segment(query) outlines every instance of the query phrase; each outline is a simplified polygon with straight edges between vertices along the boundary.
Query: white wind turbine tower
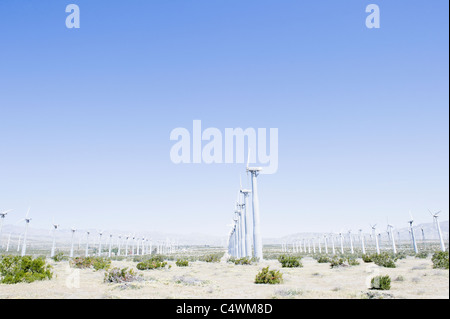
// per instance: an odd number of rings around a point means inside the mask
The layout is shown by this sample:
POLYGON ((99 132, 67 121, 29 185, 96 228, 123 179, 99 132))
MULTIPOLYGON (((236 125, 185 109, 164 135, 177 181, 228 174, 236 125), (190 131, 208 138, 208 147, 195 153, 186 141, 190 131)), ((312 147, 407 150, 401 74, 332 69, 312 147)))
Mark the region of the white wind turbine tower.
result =
POLYGON ((10 243, 11 239, 11 233, 9 233, 8 239, 6 247, 6 252, 10 251, 9 250, 10 243))
POLYGON ((132 239, 132 251, 131 255, 134 255, 135 253, 135 234, 133 234, 132 239))
POLYGON ((52 223, 53 229, 52 227, 53 233, 53 239, 51 252, 50 257, 54 257, 55 256, 56 240, 56 232, 59 226, 57 223, 56 225, 53 219, 52 223))
POLYGON ((237 258, 241 258, 242 257, 241 244, 241 233, 240 216, 239 212, 236 208, 234 217, 236 227, 235 230, 236 244, 235 242, 236 248, 236 252, 237 258))
POLYGON ((102 240, 103 230, 98 232, 99 236, 98 254, 98 256, 101 256, 102 250, 102 240))
POLYGON ((320 255, 322 253, 321 244, 321 239, 319 236, 317 239, 318 243, 318 247, 319 253, 320 255))
POLYGON ((362 229, 359 230, 360 235, 361 245, 362 253, 365 254, 366 254, 364 239, 364 235, 363 234, 362 229))
POLYGON ((339 233, 340 239, 341 253, 344 254, 344 251, 343 238, 344 240, 342 232, 339 233))
POLYGON ((141 251, 141 255, 144 255, 145 253, 145 238, 143 235, 141 245, 142 246, 141 251))
POLYGON ((139 255, 139 237, 136 237, 136 255, 139 255))
POLYGON ((440 242, 441 249, 442 251, 446 251, 446 249, 444 241, 441 230, 440 225, 438 219, 439 216, 438 216, 441 211, 439 211, 433 214, 431 211, 429 211, 433 218, 433 220, 436 225, 438 231, 440 242))
POLYGON ((328 256, 328 248, 327 239, 327 235, 324 235, 324 244, 325 252, 328 256))
POLYGON ((251 252, 252 248, 252 241, 251 237, 250 228, 251 217, 249 213, 248 197, 251 192, 251 190, 245 189, 242 188, 242 181, 240 176, 240 191, 242 195, 243 193, 243 208, 245 223, 245 238, 246 256, 251 258, 252 254, 251 252))
POLYGON ((411 213, 410 211, 410 214, 411 220, 407 222, 410 224, 410 231, 412 240, 413 248, 416 254, 418 253, 417 243, 416 242, 413 226, 413 221, 414 223, 413 217, 411 213))
POLYGON ((22 234, 19 234, 18 242, 17 251, 18 253, 20 250, 20 246, 21 242, 22 234))
POLYGON ((88 257, 89 255, 89 236, 90 232, 88 231, 86 231, 86 244, 85 253, 85 257, 88 257))
POLYGON ((240 252, 240 257, 242 258, 248 255, 246 253, 245 236, 246 238, 245 231, 245 217, 243 213, 243 208, 240 202, 240 190, 237 197, 236 208, 236 212, 239 217, 239 238, 240 248, 239 246, 240 252))
POLYGON ((351 254, 354 254, 353 240, 351 230, 348 231, 350 242, 351 254))
POLYGON ((394 231, 393 232, 394 226, 390 224, 389 225, 389 221, 387 226, 388 228, 388 233, 390 237, 390 239, 392 243, 393 253, 396 254, 397 254, 397 250, 396 247, 394 231))
POLYGON ((128 247, 129 239, 130 235, 126 235, 125 240, 126 238, 125 252, 125 256, 128 256, 128 247))
POLYGON ((31 220, 32 219, 28 217, 29 215, 30 207, 29 207, 25 218, 21 220, 23 220, 26 222, 24 236, 23 240, 21 256, 25 256, 26 254, 26 253, 27 235, 29 223, 31 220))
POLYGON ((374 239, 375 241, 376 249, 376 253, 379 254, 380 254, 380 249, 377 235, 376 234, 376 224, 372 225, 371 226, 372 230, 374 239))
POLYGON ((72 234, 71 239, 71 246, 69 258, 70 257, 72 258, 74 254, 74 235, 76 231, 76 230, 73 226, 71 229, 72 234))
POLYGON ((262 170, 262 167, 249 167, 250 157, 250 148, 248 154, 247 166, 246 170, 251 173, 252 187, 252 198, 253 220, 253 234, 254 238, 253 242, 254 246, 254 257, 262 261, 263 259, 263 254, 262 239, 260 231, 260 220, 259 203, 257 181, 257 177, 262 170))
POLYGON ((109 239, 109 246, 108 253, 108 257, 111 258, 112 246, 112 239, 113 235, 111 234, 110 234, 109 239))
POLYGON ((8 213, 12 211, 13 210, 6 210, 8 211, 1 212, 0 215, 0 248, 2 248, 2 231, 3 223, 4 219, 8 213))
POLYGON ((330 237, 331 239, 332 247, 332 251, 333 255, 336 255, 336 251, 335 246, 333 232, 330 237))
POLYGON ((234 231, 233 229, 234 236, 233 240, 234 252, 234 256, 238 258, 239 258, 239 247, 238 230, 238 219, 235 214, 233 221, 234 219, 234 231))
POLYGON ((118 251, 117 255, 120 256, 121 254, 121 241, 122 237, 121 233, 118 237, 118 251))
POLYGON ((421 231, 423 244, 426 249, 426 245, 427 247, 426 243, 425 235, 423 227, 421 227, 421 231))

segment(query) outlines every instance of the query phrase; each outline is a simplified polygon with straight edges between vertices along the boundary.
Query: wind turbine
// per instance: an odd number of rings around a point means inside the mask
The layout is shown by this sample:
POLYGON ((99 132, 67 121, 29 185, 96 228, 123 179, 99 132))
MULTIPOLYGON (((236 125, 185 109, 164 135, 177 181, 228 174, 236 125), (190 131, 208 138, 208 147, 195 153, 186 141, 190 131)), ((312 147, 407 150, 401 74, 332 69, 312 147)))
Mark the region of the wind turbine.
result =
POLYGON ((102 240, 103 230, 98 232, 99 236, 98 256, 101 256, 102 252, 102 240))
POLYGON ((135 255, 135 234, 133 234, 132 237, 132 251, 131 255, 135 255))
POLYGON ((319 237, 317 237, 318 246, 319 254, 322 254, 321 242, 321 238, 319 237))
POLYGON ((29 224, 31 220, 32 219, 28 217, 29 215, 30 207, 29 207, 26 215, 24 219, 21 220, 24 220, 26 222, 24 236, 23 240, 21 256, 25 256, 26 254, 27 235, 28 229, 29 224))
POLYGON ((341 231, 339 234, 340 238, 341 252, 343 255, 344 253, 343 239, 343 235, 341 231))
POLYGON ((249 195, 251 192, 251 190, 245 189, 242 188, 242 181, 240 176, 240 191, 242 195, 243 193, 243 208, 245 223, 245 236, 246 256, 251 258, 252 254, 251 252, 252 248, 252 243, 250 231, 250 227, 251 217, 249 213, 248 207, 248 199, 249 195))
POLYGON ((88 257, 89 255, 89 236, 90 232, 88 231, 86 231, 86 241, 85 256, 88 257))
POLYGON ((421 230, 423 245, 425 249, 427 246, 426 242, 425 235, 423 227, 421 227, 421 230))
POLYGON ((13 210, 11 208, 10 210, 4 211, 0 213, 0 248, 2 248, 2 233, 3 221, 7 214, 13 210))
POLYGON ((327 239, 327 235, 324 235, 324 244, 325 252, 328 256, 328 248, 327 239))
POLYGON ((362 229, 359 230, 360 234, 361 245, 362 253, 365 254, 366 254, 364 239, 364 236, 362 232, 362 229))
POLYGON ((376 253, 379 254, 380 254, 380 249, 378 240, 378 236, 376 234, 376 224, 372 225, 371 226, 373 232, 373 236, 375 240, 376 248, 376 253))
POLYGON ((262 240, 260 230, 260 218, 259 203, 257 181, 257 177, 263 168, 259 167, 249 167, 250 155, 250 148, 248 154, 247 166, 246 170, 251 173, 252 187, 252 198, 253 220, 253 234, 254 238, 253 242, 254 246, 254 257, 262 261, 263 259, 263 253, 262 240))
POLYGON ((125 252, 125 256, 128 256, 128 247, 129 239, 130 235, 126 235, 125 237, 126 241, 125 252))
POLYGON ((389 223, 388 221, 387 229, 390 239, 392 243, 393 253, 396 254, 397 254, 397 252, 395 240, 394 231, 393 232, 394 226, 390 224, 389 223))
POLYGON ((240 234, 239 215, 238 211, 235 211, 234 219, 235 223, 235 243, 234 241, 235 249, 235 253, 237 258, 241 258, 241 251, 240 234))
POLYGON ((121 254, 121 240, 122 236, 120 233, 118 236, 118 240, 117 245, 118 243, 118 249, 117 256, 120 256, 121 254))
POLYGON ((247 256, 246 252, 245 237, 245 217, 243 213, 242 206, 240 202, 240 190, 237 197, 236 208, 236 213, 238 214, 239 218, 239 237, 241 258, 247 256))
POLYGON ((113 235, 111 234, 110 233, 109 242, 108 257, 111 258, 112 246, 112 239, 113 235))
POLYGON ((353 242, 351 230, 348 231, 350 242, 351 254, 354 254, 354 251, 353 242))
POLYGON ((22 234, 19 234, 18 242, 17 251, 18 253, 20 250, 20 246, 21 242, 22 234))
POLYGON ((71 242, 71 246, 69 258, 70 256, 72 259, 74 252, 74 235, 76 231, 77 230, 73 227, 72 226, 71 233, 72 231, 71 242))
POLYGON ((412 240, 413 248, 416 254, 418 253, 418 250, 416 241, 414 232, 413 225, 414 220, 412 215, 410 211, 410 214, 411 220, 407 222, 410 224, 410 229, 412 240))
POLYGON ((53 240, 51 252, 50 257, 54 257, 55 256, 56 240, 56 232, 59 226, 57 223, 56 225, 53 218, 52 224, 53 228, 53 240))
POLYGON ((332 250, 333 256, 336 255, 336 251, 335 246, 333 232, 330 237, 331 239, 332 246, 332 250))
POLYGON ((446 251, 446 249, 442 234, 440 226, 438 219, 438 216, 441 211, 439 211, 433 214, 431 211, 429 211, 432 216, 437 228, 439 236, 441 249, 442 251, 446 251))
POLYGON ((11 237, 11 233, 9 233, 8 239, 6 247, 6 252, 10 251, 9 250, 10 243, 11 237))

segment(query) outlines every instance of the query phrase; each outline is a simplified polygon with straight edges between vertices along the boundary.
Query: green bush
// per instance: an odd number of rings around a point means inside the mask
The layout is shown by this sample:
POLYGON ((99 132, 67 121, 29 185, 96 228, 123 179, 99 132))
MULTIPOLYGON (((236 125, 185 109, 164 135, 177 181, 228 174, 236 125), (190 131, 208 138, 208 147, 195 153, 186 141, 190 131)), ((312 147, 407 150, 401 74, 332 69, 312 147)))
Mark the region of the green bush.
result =
POLYGON ((331 260, 328 256, 324 255, 321 255, 317 258, 317 262, 320 263, 330 263, 331 261, 331 260))
POLYGON ((269 270, 269 267, 267 267, 262 269, 262 271, 258 273, 255 279, 255 283, 258 284, 279 284, 283 282, 282 275, 283 274, 279 271, 273 270, 269 270))
POLYGON ((108 269, 111 267, 111 260, 107 258, 100 257, 96 257, 95 259, 94 257, 93 268, 97 271, 103 269, 107 270, 108 269))
POLYGON ((367 254, 363 254, 362 257, 362 258, 365 263, 369 263, 373 262, 372 255, 367 254))
POLYGON ((387 253, 383 253, 379 254, 375 254, 371 256, 371 257, 373 261, 376 265, 388 268, 396 268, 395 260, 396 261, 397 260, 396 257, 394 257, 387 253))
POLYGON ((387 276, 377 276, 371 279, 371 289, 382 290, 390 290, 391 286, 391 279, 390 277, 386 275, 387 276))
POLYGON ((61 261, 68 260, 68 257, 63 254, 65 253, 61 252, 59 252, 55 254, 52 258, 55 262, 59 262, 61 261))
POLYGON ((406 259, 407 256, 406 253, 402 252, 398 252, 395 256, 395 257, 397 260, 406 259))
POLYGON ((108 258, 87 256, 89 257, 76 257, 71 259, 70 263, 71 267, 84 269, 85 268, 93 268, 97 271, 103 269, 109 269, 111 265, 111 260, 108 258))
POLYGON ((366 263, 374 262, 377 265, 389 268, 396 268, 395 261, 397 261, 397 255, 391 255, 385 252, 384 253, 378 254, 371 254, 373 255, 363 254, 362 257, 363 261, 366 263))
POLYGON ((254 258, 243 257, 243 258, 238 259, 234 259, 233 262, 236 265, 250 265, 257 260, 254 258))
POLYGON ((208 254, 210 255, 203 256, 199 258, 200 261, 204 261, 206 262, 213 263, 220 262, 221 257, 222 259, 223 254, 208 254))
POLYGON ((302 257, 282 255, 278 257, 278 261, 281 263, 283 268, 292 268, 303 267, 302 263, 301 262, 302 257))
POLYGON ((335 268, 343 266, 347 266, 344 259, 337 256, 335 256, 330 260, 330 264, 331 268, 335 268))
POLYGON ((360 265, 360 264, 356 258, 357 257, 351 257, 353 256, 349 257, 348 256, 347 261, 349 266, 355 266, 360 265))
POLYGON ((51 271, 51 266, 46 264, 45 259, 39 257, 34 259, 30 256, 2 256, 0 262, 0 283, 7 284, 13 284, 23 282, 30 283, 39 280, 51 279, 53 275, 51 271))
POLYGON ((433 268, 438 269, 449 269, 449 253, 448 251, 444 252, 440 251, 442 252, 437 252, 433 254, 432 259, 433 264, 433 268))
POLYGON ((156 260, 151 259, 139 263, 136 265, 137 269, 142 270, 151 270, 161 268, 165 268, 166 265, 167 267, 167 262, 163 262, 156 260))
POLYGON ((416 258, 425 259, 428 257, 428 253, 424 251, 420 252, 415 255, 416 258))
POLYGON ((142 279, 142 276, 137 275, 133 269, 123 268, 121 269, 116 267, 109 270, 108 269, 105 273, 104 282, 109 283, 120 283, 137 281, 142 279))
POLYGON ((185 267, 189 266, 189 261, 185 259, 177 259, 176 264, 179 267, 185 267))

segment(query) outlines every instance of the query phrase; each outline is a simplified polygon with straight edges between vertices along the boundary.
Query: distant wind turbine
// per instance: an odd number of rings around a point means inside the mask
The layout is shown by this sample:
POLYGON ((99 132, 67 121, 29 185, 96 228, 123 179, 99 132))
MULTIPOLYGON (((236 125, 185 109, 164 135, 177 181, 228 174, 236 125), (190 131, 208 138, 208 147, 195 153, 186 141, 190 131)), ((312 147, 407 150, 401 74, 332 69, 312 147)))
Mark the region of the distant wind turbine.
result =
POLYGON ((253 234, 254 238, 253 242, 254 246, 254 257, 262 261, 263 259, 263 253, 262 240, 260 230, 260 218, 259 203, 257 181, 257 177, 262 169, 261 167, 249 167, 250 155, 250 148, 248 152, 247 168, 246 170, 251 173, 252 187, 252 191, 253 225, 253 234))
POLYGON ((9 210, 7 210, 0 213, 0 249, 2 246, 2 231, 3 223, 4 219, 8 213, 12 211, 11 209, 9 210))
POLYGON ((70 257, 72 258, 74 254, 74 235, 76 231, 77 230, 73 227, 72 226, 71 233, 72 231, 71 242, 71 246, 69 258, 70 257))
POLYGON ((27 237, 28 227, 31 220, 32 219, 28 217, 29 215, 30 207, 29 207, 26 215, 24 219, 21 220, 24 221, 25 221, 26 225, 25 224, 25 229, 23 241, 22 248, 21 256, 25 256, 26 255, 27 241, 27 237))
POLYGON ((410 226, 410 230, 412 241, 413 248, 416 254, 418 253, 418 250, 416 241, 414 232, 413 225, 414 220, 412 215, 410 211, 410 214, 411 220, 409 221, 408 222, 410 226))
POLYGON ((371 226, 372 230, 374 239, 375 241, 376 249, 376 253, 379 254, 380 254, 380 249, 377 235, 376 234, 376 224, 372 225, 371 226))
POLYGON ((438 216, 441 211, 439 211, 433 214, 431 211, 429 211, 433 218, 433 220, 437 228, 439 236, 441 249, 442 251, 446 251, 446 249, 444 241, 441 230, 440 225, 438 220, 438 216))
POLYGON ((55 256, 56 242, 56 232, 59 226, 58 224, 55 224, 54 219, 52 223, 53 235, 53 239, 51 252, 50 257, 54 257, 55 256))

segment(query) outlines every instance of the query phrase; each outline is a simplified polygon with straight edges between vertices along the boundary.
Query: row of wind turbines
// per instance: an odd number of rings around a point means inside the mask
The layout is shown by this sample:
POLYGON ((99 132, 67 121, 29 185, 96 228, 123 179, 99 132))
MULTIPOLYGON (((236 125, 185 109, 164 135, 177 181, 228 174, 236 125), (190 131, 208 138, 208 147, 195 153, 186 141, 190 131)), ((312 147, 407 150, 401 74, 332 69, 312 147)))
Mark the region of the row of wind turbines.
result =
MULTIPOLYGON (((359 229, 359 234, 356 240, 350 229, 346 234, 342 231, 337 234, 326 234, 318 237, 310 238, 296 239, 291 245, 291 251, 294 253, 323 253, 328 254, 331 252, 334 256, 338 251, 343 255, 346 247, 353 255, 358 245, 362 253, 366 255, 367 247, 366 237, 363 233, 363 229, 359 229)), ((397 232, 398 238, 396 239, 393 225, 388 222, 386 231, 391 250, 395 255, 398 251, 398 246, 401 233, 397 232)), ((372 233, 369 234, 371 242, 377 254, 380 254, 382 249, 380 244, 381 242, 382 234, 377 232, 377 224, 370 225, 372 233)), ((435 213, 429 212, 433 219, 433 224, 439 236, 439 245, 441 251, 446 251, 446 247, 438 218, 441 211, 435 213)), ((411 243, 410 244, 415 253, 419 253, 418 245, 414 228, 414 219, 410 213, 411 220, 408 220, 409 228, 408 232, 411 243)), ((284 242, 281 246, 282 252, 289 252, 289 245, 284 242)), ((424 231, 422 227, 422 242, 426 243, 424 231)))
MULTIPOLYGON (((263 169, 262 167, 249 167, 250 153, 249 151, 246 169, 247 174, 251 173, 251 190, 243 188, 241 180, 233 217, 232 222, 227 241, 227 249, 228 255, 237 258, 241 258, 245 257, 250 258, 263 259, 263 250, 262 239, 260 229, 260 217, 257 178, 263 169), (252 196, 252 211, 249 210, 248 196, 252 196)), ((297 240, 292 245, 292 252, 303 252, 316 253, 316 243, 317 249, 322 254, 322 244, 324 253, 329 254, 329 241, 331 244, 331 253, 335 255, 338 249, 335 244, 335 240, 340 241, 340 250, 343 255, 344 251, 344 233, 340 232, 338 238, 333 234, 326 234, 318 238, 297 240)), ((429 212, 433 218, 433 222, 438 232, 440 248, 442 251, 446 251, 444 240, 438 219, 441 211, 435 213, 429 212)), ((416 254, 419 252, 416 237, 414 230, 414 220, 410 211, 409 229, 409 233, 411 240, 411 244, 416 254)), ((381 239, 381 234, 376 232, 376 224, 370 225, 372 232, 370 236, 374 243, 375 249, 377 254, 381 253, 380 241, 381 239)), ((392 246, 393 253, 397 253, 398 249, 394 231, 394 226, 388 222, 387 225, 387 233, 389 241, 392 246)), ((351 255, 355 252, 355 248, 358 243, 354 241, 351 231, 348 231, 348 243, 351 255)), ((366 250, 365 236, 360 228, 358 240, 363 254, 366 254, 366 250)), ((288 252, 288 244, 282 244, 282 251, 288 252)), ((422 238, 425 243, 425 236, 422 228, 422 238)))
MULTIPOLYGON (((102 256, 107 245, 107 256, 110 257, 113 255, 113 250, 116 251, 115 256, 122 256, 150 255, 154 251, 158 254, 173 254, 178 250, 179 246, 178 241, 168 239, 164 241, 159 240, 155 242, 155 246, 153 247, 152 239, 138 236, 134 234, 122 235, 109 234, 109 241, 105 242, 102 248, 102 238, 104 238, 105 232, 101 230, 97 232, 98 238, 97 249, 96 255, 102 256)), ((25 256, 27 252, 27 241, 29 224, 32 219, 29 217, 30 209, 29 207, 25 217, 16 223, 25 221, 25 228, 22 240, 22 235, 19 236, 17 252, 21 249, 21 256, 25 256)), ((52 234, 52 244, 50 253, 50 257, 54 257, 56 253, 56 236, 60 225, 55 223, 53 219, 51 230, 52 234)), ((2 236, 3 223, 7 215, 13 211, 12 209, 0 212, 0 249, 3 247, 2 236)), ((90 255, 90 249, 94 248, 90 243, 91 231, 87 230, 85 232, 86 236, 84 254, 86 257, 90 255)), ((75 234, 78 230, 72 226, 71 231, 71 237, 69 257, 74 257, 75 247, 75 234)), ((10 232, 5 252, 9 252, 10 244, 11 234, 10 232)), ((78 246, 80 248, 80 241, 78 246)))
POLYGON ((237 199, 235 206, 234 215, 232 221, 231 228, 227 239, 228 255, 237 258, 241 258, 245 257, 250 258, 255 258, 259 260, 263 260, 263 250, 262 239, 260 229, 260 218, 258 193, 257 178, 262 170, 261 167, 249 167, 250 156, 250 152, 249 150, 246 169, 247 174, 251 173, 251 190, 243 188, 242 184, 242 180, 240 180, 240 186, 237 199), (252 200, 252 215, 250 215, 249 203, 248 199, 251 193, 252 200))

